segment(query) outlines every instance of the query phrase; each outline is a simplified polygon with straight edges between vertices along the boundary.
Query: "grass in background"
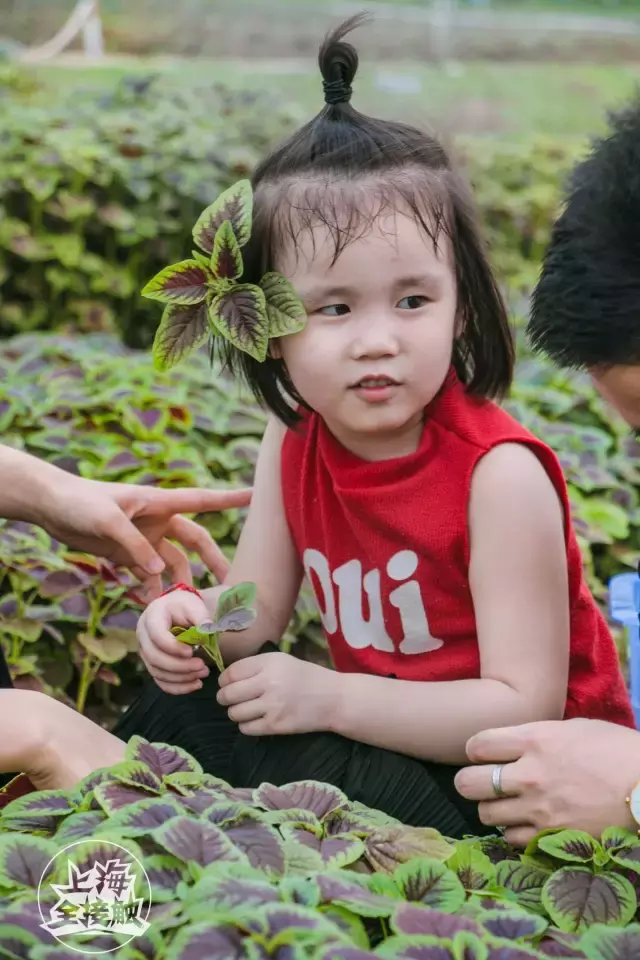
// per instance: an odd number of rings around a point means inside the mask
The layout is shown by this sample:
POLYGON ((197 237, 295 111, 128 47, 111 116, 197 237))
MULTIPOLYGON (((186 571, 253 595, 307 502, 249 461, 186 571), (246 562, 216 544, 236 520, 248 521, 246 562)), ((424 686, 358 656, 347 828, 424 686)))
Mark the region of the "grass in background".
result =
MULTIPOLYGON (((358 72, 353 103, 362 111, 434 127, 440 133, 520 139, 533 133, 582 138, 601 131, 608 111, 633 95, 640 79, 640 66, 610 66, 473 62, 452 65, 449 69, 405 63, 385 63, 376 68, 364 62, 358 72)), ((41 66, 36 73, 43 83, 45 99, 62 87, 112 87, 125 73, 165 71, 180 86, 224 82, 235 88, 266 88, 280 93, 290 102, 299 105, 302 120, 318 111, 322 102, 321 86, 313 62, 273 60, 233 60, 227 61, 118 58, 103 66, 41 66)))

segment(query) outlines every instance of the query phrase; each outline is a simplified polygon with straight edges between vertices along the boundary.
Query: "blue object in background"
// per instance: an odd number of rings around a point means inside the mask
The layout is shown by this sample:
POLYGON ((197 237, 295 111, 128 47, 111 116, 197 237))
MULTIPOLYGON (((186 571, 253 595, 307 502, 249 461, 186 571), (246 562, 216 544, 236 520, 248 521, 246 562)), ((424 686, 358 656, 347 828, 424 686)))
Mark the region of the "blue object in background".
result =
POLYGON ((609 584, 609 605, 612 618, 626 627, 629 641, 629 669, 631 702, 636 721, 636 726, 640 729, 640 578, 637 573, 624 573, 613 577, 609 584))

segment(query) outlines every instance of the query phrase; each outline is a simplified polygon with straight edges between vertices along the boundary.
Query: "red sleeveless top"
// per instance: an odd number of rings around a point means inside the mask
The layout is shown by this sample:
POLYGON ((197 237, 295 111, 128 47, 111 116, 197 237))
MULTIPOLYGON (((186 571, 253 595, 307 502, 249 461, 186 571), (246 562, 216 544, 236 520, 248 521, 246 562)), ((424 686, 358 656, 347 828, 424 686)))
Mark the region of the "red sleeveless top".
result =
POLYGON ((469 544, 467 510, 473 471, 480 458, 499 443, 523 442, 538 456, 553 483, 564 508, 571 614, 571 658, 566 717, 598 718, 635 728, 635 723, 612 635, 583 579, 581 551, 571 524, 566 484, 556 454, 494 403, 471 397, 452 371, 440 392, 425 411, 425 423, 418 449, 408 456, 375 462, 364 461, 339 444, 318 415, 303 412, 304 422, 284 435, 282 450, 282 489, 288 526, 317 601, 335 668, 342 672, 358 672, 418 681, 447 681, 480 677, 479 651, 472 599, 468 580, 469 544))

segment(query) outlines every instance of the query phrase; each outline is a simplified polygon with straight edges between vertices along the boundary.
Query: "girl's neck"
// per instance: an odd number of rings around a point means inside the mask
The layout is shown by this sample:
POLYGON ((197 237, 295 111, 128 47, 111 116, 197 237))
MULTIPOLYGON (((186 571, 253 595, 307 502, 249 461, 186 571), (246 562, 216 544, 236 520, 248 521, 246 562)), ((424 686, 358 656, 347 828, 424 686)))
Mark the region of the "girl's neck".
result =
POLYGON ((373 462, 395 459, 411 455, 416 452, 420 444, 424 425, 424 412, 420 411, 418 415, 399 429, 386 433, 377 433, 373 434, 348 432, 325 421, 327 428, 339 443, 354 456, 366 461, 373 462))

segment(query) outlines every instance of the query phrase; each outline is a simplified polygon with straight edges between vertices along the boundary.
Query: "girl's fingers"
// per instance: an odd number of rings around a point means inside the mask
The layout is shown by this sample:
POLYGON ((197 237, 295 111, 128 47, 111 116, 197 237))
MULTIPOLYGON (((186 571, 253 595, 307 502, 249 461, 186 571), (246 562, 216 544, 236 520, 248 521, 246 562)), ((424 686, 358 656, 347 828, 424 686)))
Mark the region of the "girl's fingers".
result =
POLYGON ((229 718, 234 722, 241 724, 247 723, 261 719, 265 714, 265 708, 261 699, 255 699, 231 707, 228 711, 229 718))
POLYGON ((236 682, 220 688, 217 694, 217 700, 220 705, 228 707, 254 700, 260 697, 264 691, 263 688, 264 684, 260 682, 260 676, 256 676, 236 682))
POLYGON ((158 682, 162 682, 172 684, 179 684, 192 683, 199 679, 203 679, 209 675, 208 668, 200 671, 195 670, 190 674, 177 674, 174 672, 156 669, 154 668, 152 674, 153 678, 158 682))
POLYGON ((147 667, 152 673, 156 670, 164 671, 173 675, 180 674, 186 675, 201 671, 205 666, 203 660, 193 655, 191 648, 184 644, 180 645, 178 641, 172 638, 178 647, 182 646, 186 652, 186 656, 182 651, 177 651, 173 654, 158 646, 156 639, 151 637, 144 623, 140 620, 137 632, 140 654, 147 667))

